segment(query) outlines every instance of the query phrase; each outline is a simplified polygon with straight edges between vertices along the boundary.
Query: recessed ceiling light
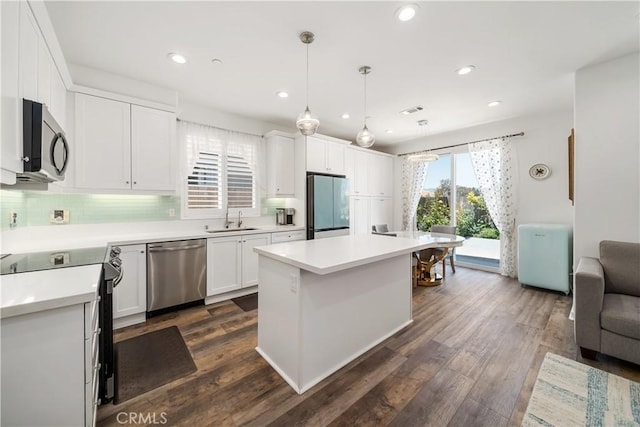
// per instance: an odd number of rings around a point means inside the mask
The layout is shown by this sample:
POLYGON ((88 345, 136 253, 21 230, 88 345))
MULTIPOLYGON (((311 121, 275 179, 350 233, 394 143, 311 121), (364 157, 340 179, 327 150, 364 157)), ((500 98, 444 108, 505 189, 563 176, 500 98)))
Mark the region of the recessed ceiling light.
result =
POLYGON ((341 116, 342 119, 348 119, 350 118, 350 114, 348 113, 343 113, 341 116))
POLYGON ((495 100, 497 101, 492 101, 487 104, 490 107, 494 107, 499 106, 502 102, 503 101, 495 100))
POLYGON ((396 16, 398 20, 405 22, 410 20, 414 18, 416 14, 417 10, 417 5, 413 4, 408 4, 399 8, 396 12, 396 16))
POLYGON ((290 95, 285 91, 279 91, 275 93, 277 94, 276 95, 281 98, 286 98, 290 95))
POLYGON ((386 128, 385 133, 389 134, 393 133, 393 129, 387 129, 386 128))
POLYGON ((473 70, 474 72, 475 66, 473 65, 466 65, 456 70, 456 73, 459 75, 465 75, 471 73, 473 70))
POLYGON ((184 56, 177 53, 169 53, 168 56, 173 62, 180 64, 185 64, 187 61, 185 57, 184 56))

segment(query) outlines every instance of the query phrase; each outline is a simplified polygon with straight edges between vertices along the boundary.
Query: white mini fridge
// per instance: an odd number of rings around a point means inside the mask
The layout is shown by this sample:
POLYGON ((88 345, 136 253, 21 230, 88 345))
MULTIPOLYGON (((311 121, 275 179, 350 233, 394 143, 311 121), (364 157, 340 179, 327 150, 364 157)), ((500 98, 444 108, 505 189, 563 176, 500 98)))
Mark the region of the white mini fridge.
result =
POLYGON ((563 292, 568 295, 570 291, 572 264, 572 226, 557 224, 523 224, 518 227, 518 277, 521 284, 563 292))

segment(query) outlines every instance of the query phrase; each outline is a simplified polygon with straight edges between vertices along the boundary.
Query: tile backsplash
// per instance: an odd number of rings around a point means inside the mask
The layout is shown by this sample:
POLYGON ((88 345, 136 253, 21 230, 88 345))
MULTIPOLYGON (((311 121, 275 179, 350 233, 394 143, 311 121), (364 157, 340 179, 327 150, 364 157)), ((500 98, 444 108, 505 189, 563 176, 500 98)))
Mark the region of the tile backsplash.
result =
POLYGON ((11 213, 17 213, 17 227, 50 225, 51 211, 63 209, 69 211, 70 224, 107 223, 180 220, 180 198, 176 196, 132 195, 78 194, 66 194, 34 191, 0 190, 1 220, 1 230, 9 229, 11 213))

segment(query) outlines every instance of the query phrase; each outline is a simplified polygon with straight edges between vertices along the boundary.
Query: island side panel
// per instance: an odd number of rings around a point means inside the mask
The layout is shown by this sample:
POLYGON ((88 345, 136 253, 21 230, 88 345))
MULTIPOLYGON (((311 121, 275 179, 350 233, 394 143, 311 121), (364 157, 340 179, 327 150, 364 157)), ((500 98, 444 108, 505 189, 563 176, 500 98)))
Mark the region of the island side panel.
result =
POLYGON ((300 384, 303 392, 326 377, 412 322, 411 299, 412 292, 411 269, 411 254, 404 254, 399 256, 326 275, 318 275, 302 270, 300 279, 302 352, 301 359, 302 368, 300 384))
POLYGON ((299 291, 300 269, 273 259, 259 255, 258 311, 258 341, 257 352, 299 393, 300 336, 299 291))

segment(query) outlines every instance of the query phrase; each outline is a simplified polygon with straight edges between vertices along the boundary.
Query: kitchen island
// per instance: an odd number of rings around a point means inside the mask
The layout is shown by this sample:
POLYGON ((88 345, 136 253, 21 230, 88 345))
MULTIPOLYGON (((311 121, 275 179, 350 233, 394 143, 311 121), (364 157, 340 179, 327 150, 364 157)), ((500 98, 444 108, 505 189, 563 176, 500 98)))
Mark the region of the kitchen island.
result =
POLYGON ((461 244, 460 237, 417 238, 374 235, 354 235, 315 240, 293 242, 254 248, 259 255, 258 353, 299 393, 303 392, 412 322, 412 253, 429 247, 461 244))

